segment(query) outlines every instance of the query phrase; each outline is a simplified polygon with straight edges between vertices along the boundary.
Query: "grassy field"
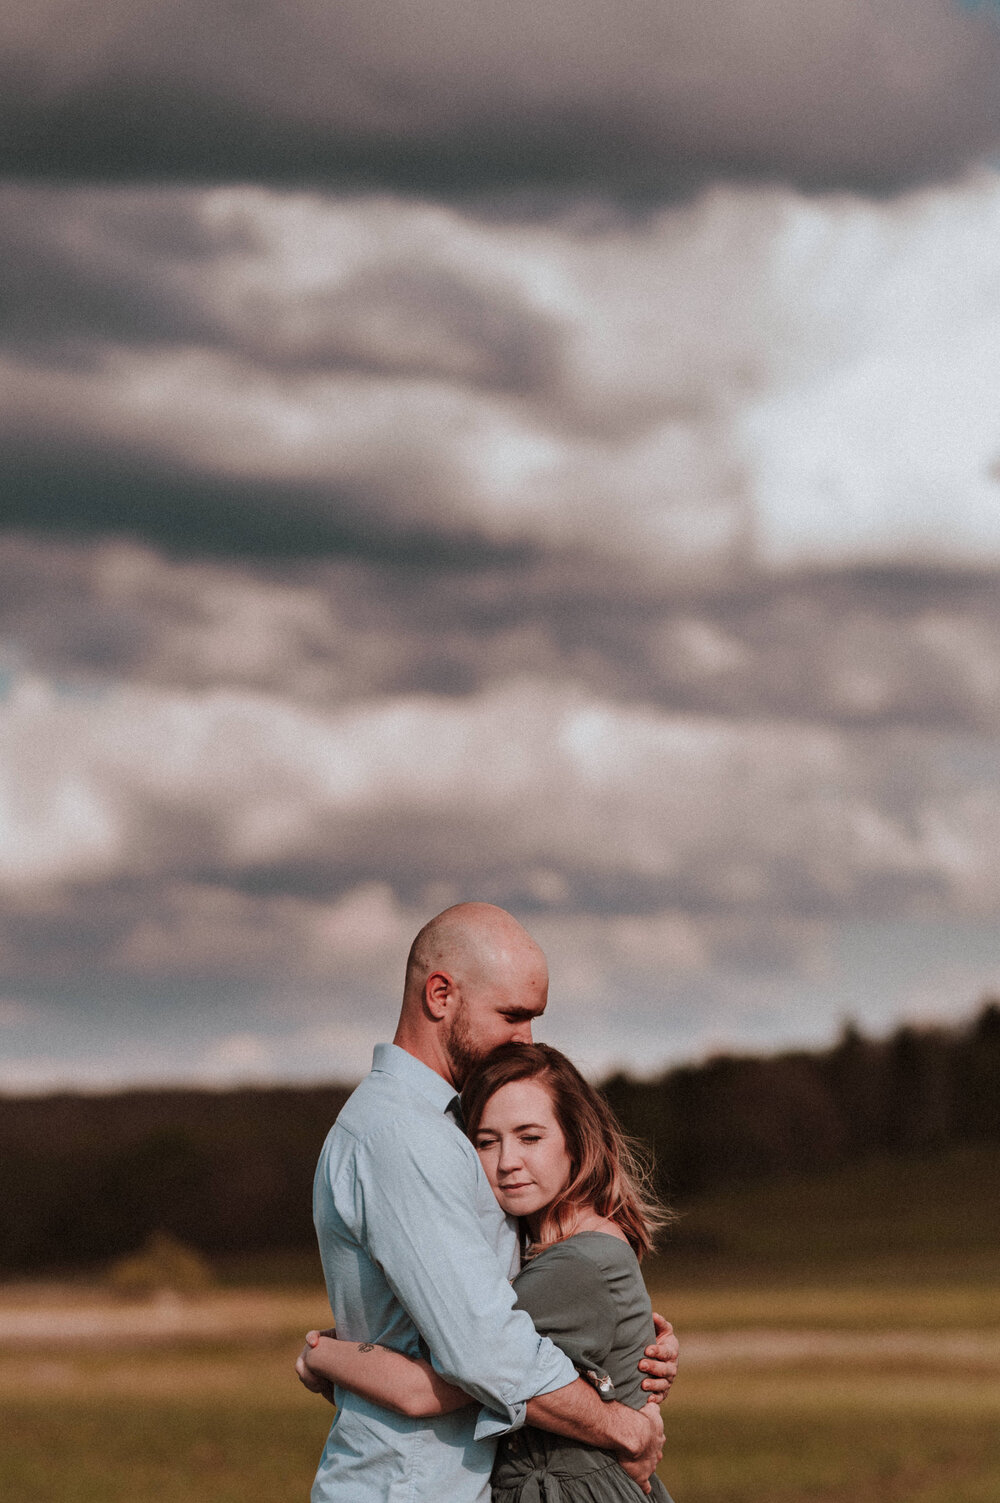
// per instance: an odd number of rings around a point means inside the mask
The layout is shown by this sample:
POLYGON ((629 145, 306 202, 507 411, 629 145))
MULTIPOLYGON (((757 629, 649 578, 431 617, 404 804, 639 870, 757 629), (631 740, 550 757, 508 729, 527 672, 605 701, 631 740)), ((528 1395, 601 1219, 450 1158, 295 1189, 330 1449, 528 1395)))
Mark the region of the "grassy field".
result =
POLYGON ((672 1319, 679 1330, 702 1332, 728 1331, 759 1327, 782 1330, 853 1331, 871 1335, 881 1332, 978 1330, 1000 1334, 1000 1267, 993 1273, 977 1264, 957 1270, 942 1270, 931 1264, 893 1265, 893 1277, 882 1267, 874 1277, 851 1269, 841 1271, 804 1269, 797 1283, 761 1279, 759 1271, 709 1284, 687 1276, 675 1276, 660 1262, 646 1278, 655 1306, 672 1319))
MULTIPOLYGON (((1000 1494, 996 1438, 1000 1425, 1000 1324, 994 1304, 988 1327, 965 1321, 982 1309, 983 1290, 974 1282, 938 1286, 942 1307, 935 1313, 933 1288, 926 1281, 911 1288, 867 1289, 849 1284, 798 1291, 791 1313, 787 1286, 760 1287, 752 1295, 734 1288, 689 1293, 676 1308, 676 1291, 655 1287, 656 1301, 676 1315, 687 1355, 665 1412, 669 1449, 661 1472, 677 1503, 993 1503, 1000 1494), (782 1332, 796 1335, 791 1353, 782 1344, 782 1332)), ((102 1347, 98 1331, 67 1341, 59 1332, 71 1309, 79 1308, 80 1291, 52 1290, 34 1304, 28 1287, 6 1291, 0 1302, 0 1332, 6 1314, 8 1337, 0 1361, 4 1444, 0 1449, 0 1498, 15 1503, 303 1503, 325 1434, 330 1410, 301 1391, 290 1369, 305 1317, 323 1318, 321 1291, 210 1296, 187 1309, 183 1336, 169 1334, 177 1310, 165 1309, 163 1332, 130 1340, 116 1324, 102 1347), (226 1342, 220 1332, 238 1324, 242 1338, 226 1342)), ((100 1316, 101 1300, 92 1296, 91 1314, 100 1316)))
MULTIPOLYGON (((994 1224, 1000 1191, 1000 1150, 985 1146, 923 1160, 869 1162, 813 1180, 784 1180, 703 1199, 682 1219, 677 1243, 647 1269, 655 1306, 674 1320, 682 1339, 682 1371, 665 1410, 668 1439, 662 1476, 677 1503, 997 1503, 1000 1493, 1000 1263, 994 1224)), ((329 1408, 300 1389, 291 1368, 305 1329, 328 1318, 314 1254, 229 1267, 218 1292, 187 1302, 118 1305, 86 1285, 0 1285, 0 1496, 4 1503, 304 1503, 329 1422, 329 1408)))
MULTIPOLYGON (((668 1455, 660 1471, 677 1503, 953 1503, 997 1503, 996 1437, 1000 1410, 996 1389, 948 1381, 948 1398, 925 1387, 909 1393, 903 1384, 887 1405, 883 1382, 876 1376, 847 1393, 801 1374, 786 1374, 758 1386, 700 1378, 667 1405, 668 1455)), ((262 1396, 200 1391, 196 1372, 185 1374, 186 1395, 166 1397, 76 1395, 59 1399, 21 1396, 4 1400, 4 1444, 0 1461, 0 1494, 11 1503, 268 1503, 304 1501, 326 1427, 315 1406, 262 1396)))

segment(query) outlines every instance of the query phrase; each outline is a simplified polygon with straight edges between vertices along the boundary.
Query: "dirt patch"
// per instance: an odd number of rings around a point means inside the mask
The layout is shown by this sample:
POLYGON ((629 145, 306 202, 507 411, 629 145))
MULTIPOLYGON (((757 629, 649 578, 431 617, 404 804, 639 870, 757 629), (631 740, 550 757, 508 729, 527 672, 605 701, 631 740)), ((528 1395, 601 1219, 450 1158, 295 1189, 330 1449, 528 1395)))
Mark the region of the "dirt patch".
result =
POLYGON ((125 1345, 159 1345, 198 1343, 251 1343, 328 1324, 331 1317, 321 1294, 239 1290, 186 1298, 167 1294, 143 1301, 114 1300, 92 1291, 71 1292, 63 1288, 36 1293, 34 1298, 7 1293, 0 1303, 0 1349, 17 1349, 58 1336, 61 1344, 79 1348, 103 1349, 125 1345))
MULTIPOLYGON (((325 1325, 331 1320, 321 1291, 224 1290, 194 1297, 170 1295, 134 1302, 112 1299, 103 1291, 38 1286, 0 1291, 0 1351, 11 1355, 58 1341, 60 1350, 101 1351, 195 1345, 214 1346, 255 1345, 283 1339, 295 1340, 311 1326, 325 1325)), ((1000 1371, 1000 1332, 987 1330, 814 1330, 761 1327, 726 1331, 681 1331, 683 1368, 696 1369, 778 1368, 815 1362, 836 1366, 905 1364, 916 1372, 954 1365, 986 1372, 1000 1371)))
POLYGON ((760 1328, 682 1335, 682 1362, 685 1368, 785 1367, 815 1361, 836 1365, 861 1363, 887 1365, 899 1362, 919 1370, 932 1371, 949 1364, 1000 1372, 1000 1336, 995 1332, 957 1331, 856 1331, 780 1330, 760 1328))

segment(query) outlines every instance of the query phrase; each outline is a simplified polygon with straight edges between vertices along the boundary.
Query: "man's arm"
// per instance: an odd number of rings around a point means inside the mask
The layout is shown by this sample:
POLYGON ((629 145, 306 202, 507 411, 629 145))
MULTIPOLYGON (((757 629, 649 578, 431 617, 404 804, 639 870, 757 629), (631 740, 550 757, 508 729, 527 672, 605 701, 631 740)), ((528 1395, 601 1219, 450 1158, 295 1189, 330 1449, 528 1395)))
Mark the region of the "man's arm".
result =
MULTIPOLYGON (((411 1358, 378 1344, 338 1340, 334 1331, 310 1331, 295 1368, 305 1386, 332 1401, 332 1384, 337 1384, 405 1417, 424 1418, 450 1413, 473 1402, 464 1391, 446 1382, 423 1359, 411 1358)), ((601 1401, 587 1383, 577 1380, 563 1388, 527 1402, 528 1420, 538 1427, 614 1451, 626 1471, 643 1487, 662 1455, 663 1426, 654 1398, 642 1412, 601 1401)))
MULTIPOLYGON (((295 1368, 304 1385, 332 1401, 331 1385, 337 1384, 403 1416, 423 1418, 450 1413, 472 1401, 464 1391, 444 1381, 425 1360, 410 1358, 377 1344, 340 1341, 333 1332, 310 1331, 295 1368)), ((532 1425, 614 1452, 627 1473, 647 1492, 649 1479, 663 1452, 663 1425, 655 1398, 641 1411, 603 1402, 588 1384, 578 1379, 563 1388, 528 1401, 527 1414, 532 1425)))
POLYGON ((649 1480, 663 1453, 664 1427, 655 1396, 639 1412, 621 1403, 605 1403, 588 1383, 579 1379, 568 1387, 528 1400, 527 1415, 530 1424, 614 1452, 626 1473, 646 1491, 650 1491, 649 1480))

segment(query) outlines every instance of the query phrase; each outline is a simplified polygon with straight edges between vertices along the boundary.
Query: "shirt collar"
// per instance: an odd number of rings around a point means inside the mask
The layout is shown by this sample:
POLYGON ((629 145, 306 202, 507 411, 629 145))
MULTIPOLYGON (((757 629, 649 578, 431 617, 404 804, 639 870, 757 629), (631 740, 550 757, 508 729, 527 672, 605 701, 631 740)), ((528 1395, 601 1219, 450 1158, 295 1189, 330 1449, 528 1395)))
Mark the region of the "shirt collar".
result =
POLYGON ((448 1112, 461 1123, 459 1096, 453 1085, 421 1061, 394 1044, 380 1043, 374 1048, 372 1069, 395 1076, 423 1096, 442 1112, 448 1112))

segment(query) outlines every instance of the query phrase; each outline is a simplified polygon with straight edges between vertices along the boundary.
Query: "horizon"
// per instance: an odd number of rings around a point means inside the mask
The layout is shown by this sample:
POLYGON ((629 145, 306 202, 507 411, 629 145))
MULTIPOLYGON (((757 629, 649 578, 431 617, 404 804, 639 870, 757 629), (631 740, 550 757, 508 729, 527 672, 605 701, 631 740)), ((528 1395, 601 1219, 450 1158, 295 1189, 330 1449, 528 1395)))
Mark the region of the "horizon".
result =
MULTIPOLYGON (((898 1019, 883 1031, 867 1032, 851 1017, 844 1017, 834 1038, 809 1044, 791 1041, 753 1049, 720 1045, 696 1056, 667 1060, 662 1066, 644 1071, 619 1065, 604 1070, 585 1072, 599 1088, 620 1077, 634 1084, 655 1084, 678 1072, 689 1070, 699 1071, 721 1060, 768 1061, 788 1057, 824 1058, 836 1052, 849 1034, 876 1048, 891 1044, 896 1037, 907 1032, 956 1038, 968 1034, 987 1011, 1000 1005, 998 997, 985 993, 966 1015, 952 1018, 898 1019)), ((367 1067, 352 1077, 315 1076, 259 1078, 248 1075, 213 1079, 176 1077, 89 1085, 72 1082, 48 1084, 22 1090, 9 1090, 0 1084, 0 1102, 39 1099, 60 1096, 99 1098, 147 1094, 229 1094, 277 1091, 353 1091, 367 1072, 367 1067)))

